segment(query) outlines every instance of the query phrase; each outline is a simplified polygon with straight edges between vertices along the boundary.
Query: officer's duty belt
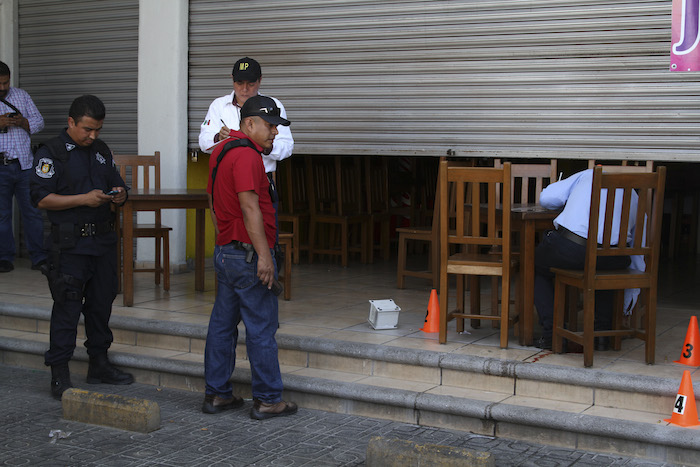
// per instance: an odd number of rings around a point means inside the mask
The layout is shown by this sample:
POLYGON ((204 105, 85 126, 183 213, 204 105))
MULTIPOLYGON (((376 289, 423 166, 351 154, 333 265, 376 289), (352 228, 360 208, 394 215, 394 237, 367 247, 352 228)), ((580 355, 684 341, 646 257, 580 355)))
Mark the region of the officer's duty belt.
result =
MULTIPOLYGON (((76 237, 86 237, 104 234, 114 230, 114 223, 111 221, 104 221, 102 222, 94 223, 76 224, 73 226, 73 230, 76 237)), ((54 240, 58 240, 59 236, 59 225, 53 223, 51 229, 54 240)))

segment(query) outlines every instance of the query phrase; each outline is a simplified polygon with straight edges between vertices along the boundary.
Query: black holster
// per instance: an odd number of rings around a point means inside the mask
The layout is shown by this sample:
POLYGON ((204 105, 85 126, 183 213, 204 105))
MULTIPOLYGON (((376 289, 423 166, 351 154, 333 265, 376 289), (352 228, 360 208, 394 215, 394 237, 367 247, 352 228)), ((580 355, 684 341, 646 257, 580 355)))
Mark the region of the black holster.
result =
POLYGON ((82 290, 84 283, 74 277, 67 274, 63 274, 59 272, 60 248, 55 242, 51 249, 49 256, 48 261, 41 266, 41 271, 47 278, 52 298, 56 304, 63 304, 66 299, 73 300, 78 300, 82 299, 82 290), (78 288, 81 292, 67 289, 69 285, 78 288))

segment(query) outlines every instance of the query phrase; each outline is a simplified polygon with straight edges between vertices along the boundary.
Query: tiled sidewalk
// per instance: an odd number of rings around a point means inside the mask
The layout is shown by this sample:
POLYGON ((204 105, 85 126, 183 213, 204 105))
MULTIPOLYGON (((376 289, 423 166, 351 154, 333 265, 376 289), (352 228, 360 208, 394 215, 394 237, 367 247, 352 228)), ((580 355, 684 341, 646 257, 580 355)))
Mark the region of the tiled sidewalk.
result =
POLYGON ((637 466, 672 465, 627 457, 543 446, 538 444, 481 436, 468 433, 301 408, 298 415, 260 422, 249 419, 250 400, 243 408, 217 415, 205 415, 200 410, 202 394, 135 383, 130 386, 88 385, 74 377, 76 386, 87 390, 155 401, 161 409, 161 429, 147 434, 135 433, 62 419, 61 404, 48 396, 47 372, 14 368, 0 365, 0 461, 1 465, 128 466, 247 466, 364 466, 368 441, 375 436, 408 440, 423 444, 438 444, 492 453, 497 466, 637 466), (48 437, 51 430, 60 430, 65 438, 48 437))

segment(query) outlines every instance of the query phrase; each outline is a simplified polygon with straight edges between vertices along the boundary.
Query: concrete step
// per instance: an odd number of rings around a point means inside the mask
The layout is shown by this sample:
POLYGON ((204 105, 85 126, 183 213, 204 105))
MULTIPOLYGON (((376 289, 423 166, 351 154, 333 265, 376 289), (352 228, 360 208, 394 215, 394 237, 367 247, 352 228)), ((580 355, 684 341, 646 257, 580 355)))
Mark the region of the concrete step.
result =
MULTIPOLYGON (((662 420, 669 418, 680 381, 664 378, 624 374, 598 370, 526 363, 517 361, 380 345, 286 335, 282 326, 278 334, 279 355, 285 387, 285 397, 309 408, 395 420, 420 425, 438 426, 487 435, 603 452, 637 456, 690 465, 700 465, 700 439, 693 430, 670 425, 662 420)), ((111 323, 116 339, 109 354, 115 363, 133 373, 138 382, 203 392, 203 355, 206 325, 130 316, 113 315, 111 323)), ((4 364, 45 370, 42 356, 48 345, 49 310, 0 302, 0 355, 4 364)), ((237 369, 232 379, 240 396, 250 397, 250 377, 242 331, 239 343, 237 369)), ((71 369, 76 376, 87 372, 87 359, 81 335, 71 369)))

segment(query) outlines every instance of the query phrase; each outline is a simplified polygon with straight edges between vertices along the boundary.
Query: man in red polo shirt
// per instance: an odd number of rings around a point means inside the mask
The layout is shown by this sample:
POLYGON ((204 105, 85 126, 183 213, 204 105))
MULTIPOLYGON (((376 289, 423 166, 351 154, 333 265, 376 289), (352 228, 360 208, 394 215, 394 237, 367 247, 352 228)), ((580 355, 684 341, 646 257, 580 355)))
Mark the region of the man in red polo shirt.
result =
POLYGON ((277 285, 274 252, 276 233, 273 200, 261 153, 272 147, 278 125, 289 126, 290 122, 280 116, 280 110, 271 98, 259 95, 248 99, 241 110, 241 131, 234 131, 214 149, 210 161, 210 174, 208 188, 217 235, 214 256, 218 285, 217 297, 211 314, 205 349, 205 397, 202 408, 204 413, 215 413, 242 406, 243 399, 233 394, 230 378, 235 368, 235 350, 238 336, 237 325, 242 319, 246 329, 246 347, 251 370, 251 384, 254 403, 250 413, 251 418, 263 419, 294 414, 298 410, 295 403, 282 401, 282 385, 275 334, 278 326, 278 303, 275 293, 277 285))

